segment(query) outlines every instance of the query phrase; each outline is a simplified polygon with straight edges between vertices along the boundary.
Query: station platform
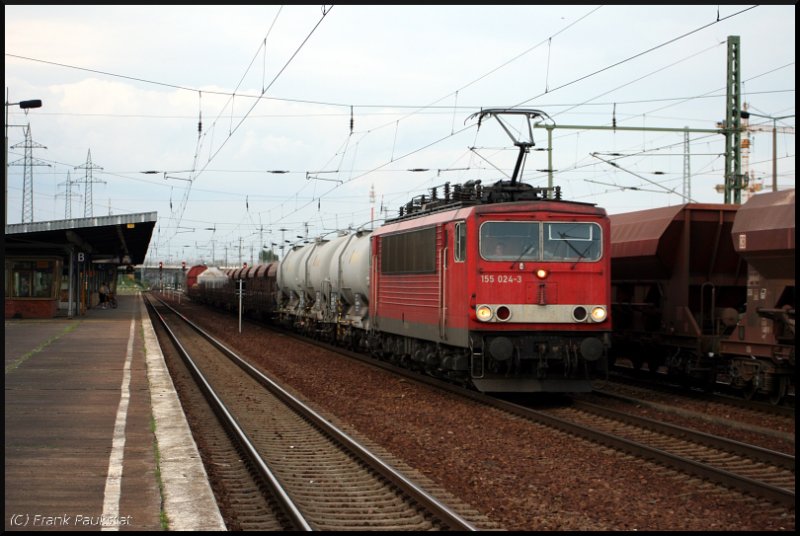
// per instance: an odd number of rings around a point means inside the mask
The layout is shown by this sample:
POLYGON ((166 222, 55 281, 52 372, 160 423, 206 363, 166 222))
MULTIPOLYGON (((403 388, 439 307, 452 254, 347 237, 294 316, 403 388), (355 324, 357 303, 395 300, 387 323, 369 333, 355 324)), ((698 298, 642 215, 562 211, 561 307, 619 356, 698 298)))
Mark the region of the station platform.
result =
POLYGON ((84 317, 37 320, 5 320, 5 530, 226 530, 163 357, 141 295, 118 296, 118 309, 93 308, 84 317))

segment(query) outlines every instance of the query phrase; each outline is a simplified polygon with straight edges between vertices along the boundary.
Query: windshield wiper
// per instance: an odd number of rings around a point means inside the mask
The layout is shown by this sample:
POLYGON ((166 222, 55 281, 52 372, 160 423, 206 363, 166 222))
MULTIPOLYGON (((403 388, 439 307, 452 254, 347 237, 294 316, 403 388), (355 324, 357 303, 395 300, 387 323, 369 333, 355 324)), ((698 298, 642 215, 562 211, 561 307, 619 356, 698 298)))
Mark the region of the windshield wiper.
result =
POLYGON ((518 255, 517 259, 512 262, 511 268, 513 268, 528 252, 533 250, 535 249, 537 245, 535 242, 531 242, 525 247, 523 249, 519 256, 518 255))
POLYGON ((564 240, 567 245, 579 256, 570 268, 572 269, 585 257, 592 245, 591 242, 583 252, 579 251, 572 243, 569 239, 570 237, 564 233, 559 233, 559 237, 564 240))

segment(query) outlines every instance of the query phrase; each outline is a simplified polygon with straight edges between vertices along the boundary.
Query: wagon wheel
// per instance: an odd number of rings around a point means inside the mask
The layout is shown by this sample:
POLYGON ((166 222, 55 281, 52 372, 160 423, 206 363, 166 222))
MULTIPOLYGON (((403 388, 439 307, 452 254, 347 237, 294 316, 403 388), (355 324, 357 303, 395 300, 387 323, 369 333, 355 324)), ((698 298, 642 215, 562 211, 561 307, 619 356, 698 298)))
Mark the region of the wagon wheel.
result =
POLYGON ((716 389, 716 380, 717 374, 713 367, 706 375, 705 373, 702 383, 703 390, 707 393, 713 393, 716 389))
POLYGON ((744 399, 748 401, 752 400, 753 397, 757 391, 757 387, 753 381, 749 381, 743 388, 742 391, 744 399))
POLYGON ((780 376, 778 379, 777 385, 770 395, 769 400, 772 405, 779 405, 782 400, 786 394, 787 390, 788 380, 788 376, 780 376))
POLYGON ((630 362, 632 374, 636 376, 646 375, 647 371, 643 370, 643 368, 645 361, 638 353, 630 356, 628 358, 630 362))

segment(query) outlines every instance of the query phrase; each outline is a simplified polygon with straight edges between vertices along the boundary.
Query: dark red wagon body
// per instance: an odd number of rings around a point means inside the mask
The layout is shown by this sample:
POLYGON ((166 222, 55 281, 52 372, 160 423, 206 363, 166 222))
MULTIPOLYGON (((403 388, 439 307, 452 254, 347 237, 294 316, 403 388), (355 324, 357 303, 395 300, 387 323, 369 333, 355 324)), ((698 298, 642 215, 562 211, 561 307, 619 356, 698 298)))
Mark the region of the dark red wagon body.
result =
POLYGON ((758 195, 752 198, 739 209, 731 234, 734 249, 747 264, 746 305, 733 332, 720 342, 720 352, 723 358, 730 362, 730 381, 735 387, 742 388, 748 396, 756 392, 768 393, 774 401, 780 399, 790 390, 794 390, 795 354, 795 189, 758 195))
POLYGON ((665 367, 670 374, 708 384, 723 380, 751 395, 756 392, 769 393, 780 399, 785 391, 786 364, 794 361, 794 346, 788 347, 776 337, 777 332, 794 334, 794 190, 755 196, 744 205, 690 204, 611 215, 612 296, 614 321, 612 357, 629 359, 638 371, 646 362, 648 371, 656 371, 665 367), (779 330, 770 317, 786 318, 779 330), (778 368, 774 366, 776 354, 782 356, 778 368), (760 296, 764 299, 757 304, 753 299, 760 296))

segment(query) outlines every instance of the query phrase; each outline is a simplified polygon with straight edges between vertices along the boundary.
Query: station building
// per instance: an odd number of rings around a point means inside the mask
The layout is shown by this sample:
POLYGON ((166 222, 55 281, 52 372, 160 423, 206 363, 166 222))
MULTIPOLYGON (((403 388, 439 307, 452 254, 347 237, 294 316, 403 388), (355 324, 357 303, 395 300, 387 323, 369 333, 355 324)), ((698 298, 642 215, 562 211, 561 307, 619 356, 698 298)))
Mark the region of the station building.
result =
POLYGON ((78 317, 99 303, 98 289, 103 282, 115 293, 118 270, 132 271, 134 266, 143 264, 156 221, 157 212, 150 212, 6 225, 4 243, 5 282, 4 287, 5 318, 52 318, 57 316, 78 317))

